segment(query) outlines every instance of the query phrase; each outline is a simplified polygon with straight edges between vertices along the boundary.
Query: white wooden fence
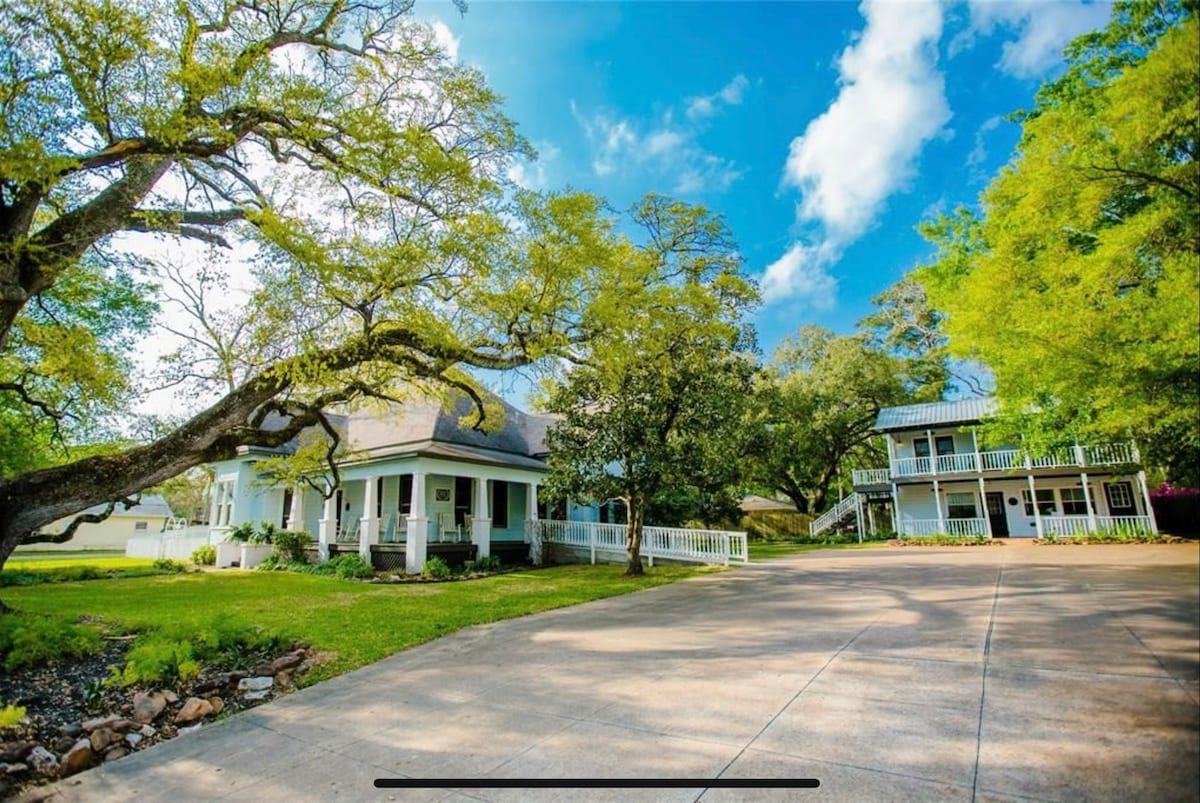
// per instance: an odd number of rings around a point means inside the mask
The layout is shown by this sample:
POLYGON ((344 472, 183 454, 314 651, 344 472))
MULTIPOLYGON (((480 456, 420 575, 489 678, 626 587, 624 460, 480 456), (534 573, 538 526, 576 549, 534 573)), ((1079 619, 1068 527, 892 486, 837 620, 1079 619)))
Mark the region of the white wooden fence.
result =
MULTIPOLYGON (((199 547, 214 543, 209 527, 205 525, 183 529, 169 530, 161 533, 133 536, 128 540, 125 553, 127 557, 156 559, 163 558, 178 560, 189 560, 193 551, 199 547)), ((217 541, 222 539, 218 536, 217 541)))
MULTIPOLYGON (((699 563, 718 563, 727 565, 731 562, 749 562, 746 532, 739 532, 646 526, 643 530, 641 553, 652 567, 656 558, 699 563)), ((624 557, 626 550, 626 525, 571 521, 539 520, 531 523, 534 537, 542 544, 556 544, 589 551, 590 562, 596 563, 598 554, 610 560, 615 552, 624 557)))

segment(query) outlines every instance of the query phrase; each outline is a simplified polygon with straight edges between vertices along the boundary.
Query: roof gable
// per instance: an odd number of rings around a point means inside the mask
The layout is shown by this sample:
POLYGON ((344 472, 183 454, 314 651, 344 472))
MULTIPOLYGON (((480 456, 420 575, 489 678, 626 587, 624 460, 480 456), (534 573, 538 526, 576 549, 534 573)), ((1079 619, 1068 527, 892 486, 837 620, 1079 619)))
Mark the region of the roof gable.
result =
POLYGON ((964 399, 885 408, 880 411, 875 424, 875 429, 881 431, 915 429, 938 426, 971 424, 979 422, 995 413, 998 408, 994 398, 988 397, 977 397, 964 399))

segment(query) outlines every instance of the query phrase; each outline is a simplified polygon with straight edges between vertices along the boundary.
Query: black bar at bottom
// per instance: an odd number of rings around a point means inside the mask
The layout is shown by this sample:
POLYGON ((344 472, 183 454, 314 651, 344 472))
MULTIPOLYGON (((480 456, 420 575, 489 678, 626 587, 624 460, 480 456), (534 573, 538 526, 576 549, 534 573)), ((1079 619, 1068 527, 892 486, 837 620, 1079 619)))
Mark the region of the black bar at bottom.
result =
POLYGON ((820 780, 813 778, 726 778, 638 779, 585 778, 571 779, 519 779, 491 778, 487 779, 415 778, 381 778, 373 780, 375 788, 456 788, 475 789, 492 788, 515 789, 523 788, 540 789, 569 788, 708 788, 712 789, 791 788, 819 788, 820 780))

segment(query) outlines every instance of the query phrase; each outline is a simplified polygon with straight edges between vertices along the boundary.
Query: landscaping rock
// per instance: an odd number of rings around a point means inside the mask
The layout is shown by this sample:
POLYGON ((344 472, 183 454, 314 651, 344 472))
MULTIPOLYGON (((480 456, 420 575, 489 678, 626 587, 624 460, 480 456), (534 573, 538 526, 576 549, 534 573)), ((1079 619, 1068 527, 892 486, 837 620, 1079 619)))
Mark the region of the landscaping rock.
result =
POLYGON ((276 659, 272 663, 273 669, 277 672, 293 668, 301 662, 302 658, 294 654, 288 654, 276 659))
MULTIPOLYGON (((89 733, 101 728, 110 728, 117 729, 118 724, 126 721, 125 718, 119 715, 109 715, 111 716, 99 717, 85 721, 77 728, 83 731, 89 733)), ((75 734, 68 733, 64 730, 65 735, 76 735, 79 731, 78 729, 75 734)))
POLYGON ((128 750, 123 746, 116 746, 107 751, 104 756, 104 760, 107 762, 121 758, 128 754, 128 750))
POLYGON ((177 736, 182 736, 199 731, 203 727, 203 723, 198 723, 191 726, 179 728, 177 732, 177 736))
POLYGON ((0 763, 0 773, 7 775, 15 775, 26 771, 29 769, 28 765, 21 763, 14 763, 10 764, 4 763, 0 763))
POLYGON ((47 777, 52 777, 58 774, 59 770, 59 762, 52 752, 39 745, 33 748, 29 753, 26 759, 27 763, 40 775, 47 777))
POLYGON ((152 722, 161 714, 167 703, 165 696, 159 692, 146 693, 138 691, 133 698, 133 719, 140 723, 147 724, 152 722))
POLYGON ((248 701, 256 701, 266 699, 270 693, 268 690, 260 690, 258 691, 249 691, 244 693, 244 699, 248 701))
POLYGON ((8 743, 0 746, 0 762, 5 763, 14 763, 23 762, 28 753, 35 747, 35 743, 24 741, 8 743))
POLYGON ((125 742, 130 748, 134 748, 145 738, 140 733, 132 732, 125 735, 125 742))
POLYGON ((61 756, 64 753, 71 749, 77 740, 70 737, 63 736, 55 740, 52 744, 53 752, 61 756))
POLYGON ((208 699, 208 701, 212 707, 213 716, 219 714, 223 711, 225 704, 222 698, 215 696, 208 699))
MULTIPOLYGON (((84 726, 88 723, 69 723, 59 727, 59 732, 68 737, 77 737, 84 730, 84 726)), ((93 723, 101 720, 91 720, 93 723)), ((105 718, 106 719, 113 719, 113 717, 105 718)))
POLYGON ((122 738, 115 730, 106 727, 93 730, 89 738, 92 750, 98 753, 102 752, 111 745, 120 741, 122 738))
POLYGON ((249 677, 241 679, 238 684, 238 690, 241 692, 256 692, 270 689, 274 683, 273 677, 267 676, 259 676, 257 677, 249 677))
POLYGON ((79 739, 73 747, 62 756, 60 771, 61 777, 67 777, 86 769, 93 765, 96 759, 96 754, 93 750, 89 739, 79 739))
POLYGON ((143 738, 151 738, 156 735, 157 729, 151 725, 147 724, 141 727, 138 732, 143 738))
POLYGON ((175 717, 173 721, 177 724, 184 724, 200 719, 213 713, 213 706, 206 699, 195 697, 189 697, 175 717))
POLYGON ((179 702, 179 698, 177 694, 170 690, 166 690, 162 692, 164 698, 168 704, 174 704, 179 702))
POLYGON ((285 670, 277 674, 274 679, 276 684, 281 687, 286 687, 292 682, 292 673, 285 670))
POLYGON ((253 674, 257 676, 273 676, 277 671, 272 664, 265 663, 256 666, 252 671, 253 674))

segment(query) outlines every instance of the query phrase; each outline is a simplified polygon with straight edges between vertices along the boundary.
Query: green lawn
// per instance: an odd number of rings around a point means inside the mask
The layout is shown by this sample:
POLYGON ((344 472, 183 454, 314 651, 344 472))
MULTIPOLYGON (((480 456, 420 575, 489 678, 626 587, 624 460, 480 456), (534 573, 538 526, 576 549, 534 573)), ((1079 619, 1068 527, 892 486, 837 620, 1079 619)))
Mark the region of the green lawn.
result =
POLYGON ((468 626, 510 618, 644 589, 715 570, 701 567, 655 567, 643 578, 624 578, 622 566, 573 565, 505 574, 472 581, 431 584, 379 585, 291 573, 226 571, 113 580, 97 580, 0 589, 0 599, 16 610, 52 614, 95 617, 136 630, 168 624, 198 627, 219 615, 281 631, 337 655, 333 661, 308 675, 309 682, 335 675, 468 626))
POLYGON ((89 556, 80 553, 68 554, 61 556, 51 556, 44 553, 35 556, 11 556, 5 566, 6 569, 23 571, 50 570, 73 566, 90 566, 103 570, 148 567, 154 563, 153 559, 139 558, 130 558, 122 556, 89 556))
POLYGON ((780 557, 805 552, 827 549, 869 549, 886 547, 886 542, 876 541, 872 542, 841 544, 804 544, 789 542, 772 542, 752 541, 748 543, 750 560, 755 561, 780 557))

